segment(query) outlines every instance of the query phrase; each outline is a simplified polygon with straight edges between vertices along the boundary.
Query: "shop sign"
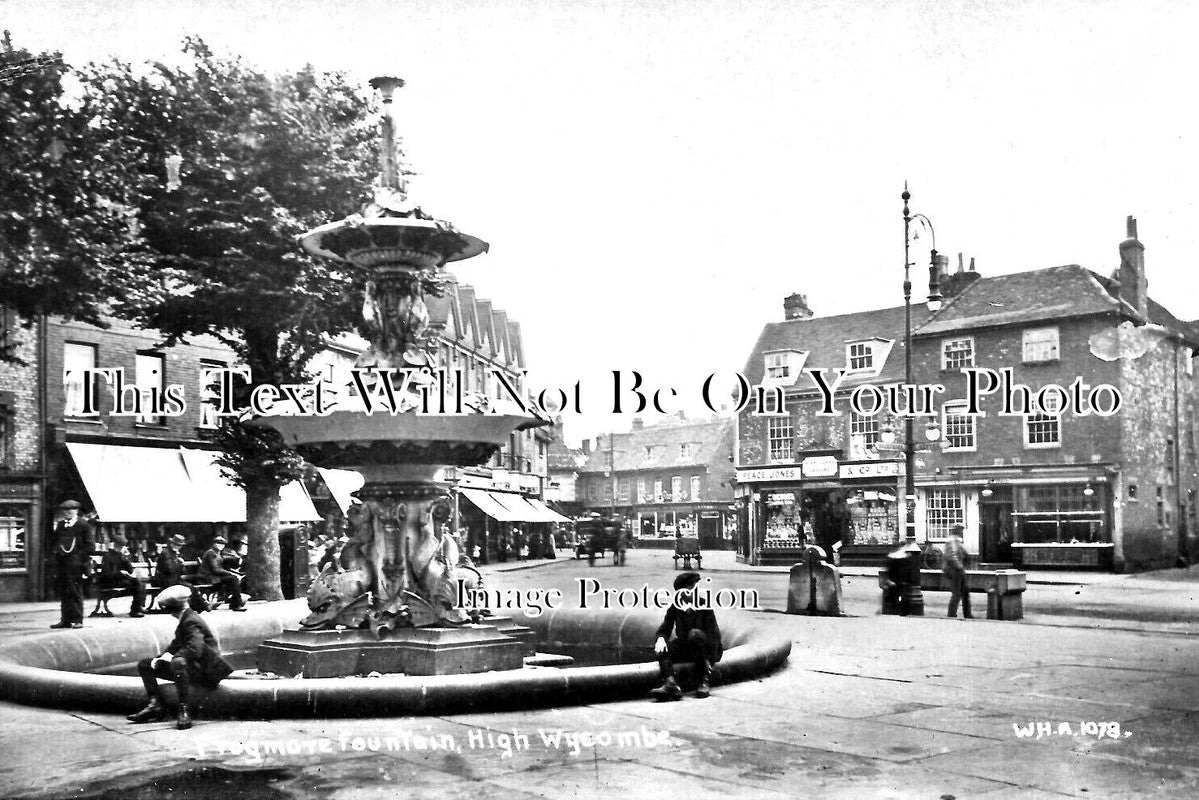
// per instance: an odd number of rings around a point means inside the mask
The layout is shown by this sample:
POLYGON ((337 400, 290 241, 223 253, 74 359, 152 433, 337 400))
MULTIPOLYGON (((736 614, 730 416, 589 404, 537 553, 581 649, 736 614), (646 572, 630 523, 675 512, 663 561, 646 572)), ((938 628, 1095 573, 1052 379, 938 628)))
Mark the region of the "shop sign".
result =
POLYGON ((866 463, 852 464, 841 464, 840 469, 840 475, 841 479, 854 478, 871 478, 897 476, 900 471, 898 461, 875 461, 866 463))
POLYGON ((740 483, 799 481, 802 476, 801 467, 797 465, 786 465, 788 466, 741 469, 736 470, 736 480, 740 483))
POLYGON ((838 463, 835 457, 831 456, 812 456, 804 459, 802 463, 802 473, 805 478, 834 477, 838 474, 838 463))

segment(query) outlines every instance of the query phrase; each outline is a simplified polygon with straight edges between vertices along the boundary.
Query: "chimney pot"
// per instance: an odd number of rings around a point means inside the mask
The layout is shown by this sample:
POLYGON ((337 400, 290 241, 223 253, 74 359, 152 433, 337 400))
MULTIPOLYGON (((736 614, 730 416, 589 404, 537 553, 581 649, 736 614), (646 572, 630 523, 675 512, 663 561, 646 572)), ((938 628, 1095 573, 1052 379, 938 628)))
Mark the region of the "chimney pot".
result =
POLYGON ((1126 219, 1127 238, 1136 240, 1138 238, 1137 229, 1137 221, 1131 214, 1126 219))
POLYGON ((971 257, 969 265, 969 272, 976 272, 975 259, 974 257, 971 257))
POLYGON ((1119 245, 1120 265, 1118 272, 1119 296, 1143 318, 1147 318, 1147 280, 1144 261, 1144 246, 1137 237, 1137 225, 1135 217, 1128 215, 1126 222, 1126 230, 1128 238, 1119 245))
POLYGON ((959 251, 958 256, 958 260, 957 273, 961 274, 964 270, 963 261, 963 253, 959 251))

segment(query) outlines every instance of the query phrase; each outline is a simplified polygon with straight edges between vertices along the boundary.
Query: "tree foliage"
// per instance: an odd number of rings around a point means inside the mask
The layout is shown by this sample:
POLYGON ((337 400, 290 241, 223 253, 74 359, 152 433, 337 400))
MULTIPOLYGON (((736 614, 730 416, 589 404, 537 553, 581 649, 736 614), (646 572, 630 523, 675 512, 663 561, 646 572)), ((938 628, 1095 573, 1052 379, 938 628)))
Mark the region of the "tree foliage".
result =
POLYGON ((133 303, 153 303, 160 289, 148 268, 150 260, 128 192, 126 164, 91 124, 92 120, 63 90, 70 72, 57 53, 32 53, 14 45, 6 31, 0 42, 0 298, 28 324, 43 314, 54 314, 104 326, 103 316, 110 299, 118 295, 133 303))
MULTIPOLYGON (((139 237, 149 260, 149 270, 164 290, 153 296, 134 294, 115 298, 113 313, 162 332, 167 346, 204 333, 221 339, 251 371, 254 384, 304 382, 307 362, 324 347, 324 335, 350 330, 361 309, 362 277, 338 264, 306 255, 295 241, 299 233, 357 210, 368 194, 377 158, 374 108, 366 95, 341 74, 319 73, 311 68, 270 76, 233 57, 216 56, 199 38, 184 40, 182 65, 153 64, 141 67, 115 62, 90 66, 81 72, 83 89, 80 112, 87 117, 98 150, 119 155, 125 165, 126 202, 135 209, 139 237)), ((279 486, 301 475, 305 463, 272 432, 225 419, 218 433, 226 466, 245 489, 251 510, 271 509, 279 486)), ((264 529, 251 534, 251 579, 270 596, 277 596, 277 549, 272 512, 251 513, 252 521, 264 529)))

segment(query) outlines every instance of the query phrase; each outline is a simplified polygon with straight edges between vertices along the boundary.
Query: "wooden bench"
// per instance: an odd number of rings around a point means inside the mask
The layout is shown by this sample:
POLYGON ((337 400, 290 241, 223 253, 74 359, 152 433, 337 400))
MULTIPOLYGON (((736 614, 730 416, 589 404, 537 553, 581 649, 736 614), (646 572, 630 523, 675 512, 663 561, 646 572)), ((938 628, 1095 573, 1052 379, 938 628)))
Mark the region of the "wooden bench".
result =
MULTIPOLYGON (((212 610, 220 606, 218 587, 214 584, 197 580, 199 561, 184 561, 183 581, 194 587, 212 610)), ((101 587, 97 585, 95 589, 96 604, 89 617, 111 617, 115 615, 107 605, 110 600, 128 596, 132 598, 132 593, 127 586, 109 587, 101 587)), ((154 563, 147 561, 133 562, 134 576, 145 581, 146 599, 146 613, 158 613, 153 604, 155 596, 165 588, 151 582, 154 571, 154 563)), ((93 575, 98 575, 99 565, 94 563, 93 575)))
MULTIPOLYGON (((1015 570, 966 570, 966 590, 972 593, 984 593, 988 595, 987 619, 1016 620, 1023 618, 1022 596, 1027 587, 1027 573, 1015 570)), ((948 576, 939 570, 921 569, 921 591, 926 592, 951 592, 948 576)), ((888 607, 888 591, 890 581, 885 570, 879 570, 879 586, 884 590, 882 614, 897 614, 899 609, 888 607)))
POLYGON ((702 569, 702 554, 698 537, 681 537, 676 539, 673 557, 675 568, 679 569, 679 560, 683 559, 683 569, 692 569, 691 562, 692 557, 696 560, 696 569, 702 569))

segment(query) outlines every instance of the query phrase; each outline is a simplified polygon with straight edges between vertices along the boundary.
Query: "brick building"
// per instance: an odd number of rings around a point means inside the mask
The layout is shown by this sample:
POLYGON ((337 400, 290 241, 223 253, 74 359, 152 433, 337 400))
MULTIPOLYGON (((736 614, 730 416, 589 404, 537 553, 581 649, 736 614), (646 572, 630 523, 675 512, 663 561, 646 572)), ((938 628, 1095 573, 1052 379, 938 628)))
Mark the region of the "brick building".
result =
MULTIPOLYGON (((913 306, 913 382, 946 386, 934 401, 936 414, 917 421, 917 538, 941 543, 954 523, 965 525, 967 548, 986 562, 1127 570, 1169 566, 1196 556, 1196 494, 1199 478, 1195 449, 1199 389, 1193 369, 1198 333, 1148 297, 1142 246, 1131 218, 1118 269, 1110 278, 1073 265, 982 278, 973 268, 939 276, 946 303, 937 313, 913 306), (1109 385, 1124 402, 1116 414, 1036 413, 999 415, 1004 389, 982 399, 979 417, 966 414, 966 367, 1010 370, 1012 385, 1026 385, 1033 396, 1046 385, 1109 385)), ((787 322, 767 324, 745 371, 752 383, 786 381, 787 414, 764 418, 744 409, 738 417, 738 499, 743 524, 738 556, 754 564, 791 559, 799 542, 841 543, 843 558, 871 560, 902 537, 902 419, 887 414, 855 415, 846 406, 849 393, 863 382, 886 386, 903 380, 903 308, 816 319, 792 297, 786 307, 787 322), (798 369, 815 367, 848 369, 837 400, 840 416, 817 416, 815 387, 798 369)), ((1112 393, 1105 390, 1095 397, 1106 411, 1112 393)))
POLYGON ((598 437, 593 450, 589 442, 583 443, 587 459, 579 472, 578 484, 583 507, 589 511, 613 512, 624 518, 636 537, 648 544, 657 540, 671 544, 677 534, 700 537, 703 548, 731 548, 735 521, 731 510, 733 426, 732 419, 689 420, 676 418, 647 427, 637 418, 630 432, 598 437))

